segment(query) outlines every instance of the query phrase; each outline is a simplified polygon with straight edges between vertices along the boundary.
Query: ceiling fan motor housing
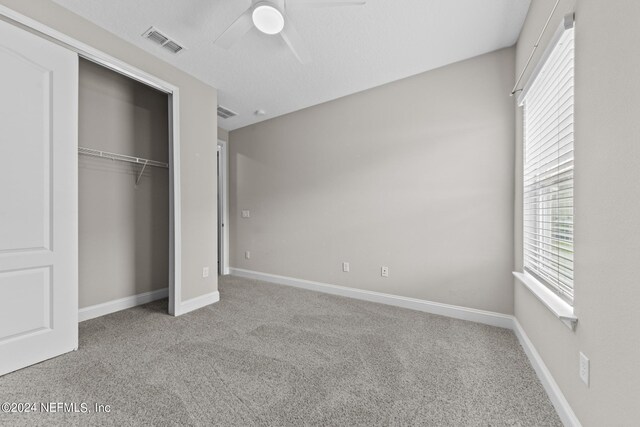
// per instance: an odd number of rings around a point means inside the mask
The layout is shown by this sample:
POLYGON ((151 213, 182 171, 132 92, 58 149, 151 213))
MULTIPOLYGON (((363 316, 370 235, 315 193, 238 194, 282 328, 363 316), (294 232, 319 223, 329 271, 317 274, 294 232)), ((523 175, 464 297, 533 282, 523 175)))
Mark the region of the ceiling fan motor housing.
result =
POLYGON ((284 4, 283 0, 261 0, 254 3, 252 9, 252 19, 256 28, 262 32, 269 35, 274 35, 279 33, 283 30, 285 23, 284 4))

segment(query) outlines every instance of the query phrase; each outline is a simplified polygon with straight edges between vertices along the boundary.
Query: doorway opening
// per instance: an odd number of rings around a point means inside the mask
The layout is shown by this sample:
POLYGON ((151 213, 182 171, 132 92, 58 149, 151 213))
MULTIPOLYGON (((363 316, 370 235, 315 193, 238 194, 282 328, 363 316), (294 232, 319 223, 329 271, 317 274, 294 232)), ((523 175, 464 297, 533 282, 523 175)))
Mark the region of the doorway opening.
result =
POLYGON ((229 275, 229 254, 228 205, 228 142, 219 140, 217 147, 217 156, 218 210, 218 231, 217 235, 218 243, 218 275, 229 275))

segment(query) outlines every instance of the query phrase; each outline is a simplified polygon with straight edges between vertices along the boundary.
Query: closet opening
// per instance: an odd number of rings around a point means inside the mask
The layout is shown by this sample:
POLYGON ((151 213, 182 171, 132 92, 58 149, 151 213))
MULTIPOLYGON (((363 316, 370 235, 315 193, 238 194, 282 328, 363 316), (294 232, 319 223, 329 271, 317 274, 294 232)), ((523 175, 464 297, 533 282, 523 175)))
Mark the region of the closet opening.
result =
MULTIPOLYGON (((79 321, 85 320, 170 296, 175 272, 174 210, 173 203, 172 95, 94 62, 81 57, 79 61, 78 173, 79 299, 79 321)), ((172 312, 173 300, 167 305, 159 303, 158 308, 172 312)))

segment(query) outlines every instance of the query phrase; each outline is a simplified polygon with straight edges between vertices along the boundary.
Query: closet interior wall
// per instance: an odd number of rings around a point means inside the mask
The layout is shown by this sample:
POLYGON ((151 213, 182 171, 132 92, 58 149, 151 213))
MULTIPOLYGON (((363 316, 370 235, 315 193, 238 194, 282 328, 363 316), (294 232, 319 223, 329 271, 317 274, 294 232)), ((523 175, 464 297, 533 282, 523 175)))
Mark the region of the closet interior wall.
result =
MULTIPOLYGON (((169 287, 169 169, 146 166, 137 186, 136 181, 142 169, 141 165, 79 154, 79 307, 83 308, 169 287)), ((89 61, 81 59, 79 69, 79 146, 99 150, 154 160, 169 163, 168 95, 89 61)))

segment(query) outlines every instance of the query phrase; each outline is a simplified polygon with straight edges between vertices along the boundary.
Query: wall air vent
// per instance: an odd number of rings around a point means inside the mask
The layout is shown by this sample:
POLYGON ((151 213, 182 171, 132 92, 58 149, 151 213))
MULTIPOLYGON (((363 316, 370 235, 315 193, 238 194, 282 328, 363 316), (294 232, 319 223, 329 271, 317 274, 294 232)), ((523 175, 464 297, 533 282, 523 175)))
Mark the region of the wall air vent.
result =
POLYGON ((234 112, 224 107, 218 105, 217 110, 217 115, 222 118, 226 119, 237 116, 237 113, 234 112))
POLYGON ((176 54, 185 49, 184 47, 174 40, 171 39, 167 36, 155 28, 151 26, 142 36, 148 39, 161 46, 172 53, 176 54))

